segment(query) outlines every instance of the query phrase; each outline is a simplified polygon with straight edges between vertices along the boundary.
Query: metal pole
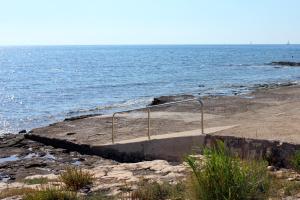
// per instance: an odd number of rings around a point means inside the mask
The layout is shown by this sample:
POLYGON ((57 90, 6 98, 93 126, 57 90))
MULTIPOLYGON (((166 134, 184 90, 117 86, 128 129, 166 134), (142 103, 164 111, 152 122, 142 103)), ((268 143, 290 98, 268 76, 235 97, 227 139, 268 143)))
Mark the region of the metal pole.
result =
POLYGON ((150 108, 148 108, 148 140, 152 139, 150 137, 150 108))
MULTIPOLYGON (((190 99, 179 101, 172 102, 158 105, 150 106, 146 107, 148 108, 148 129, 147 133, 149 141, 151 139, 150 134, 150 124, 151 120, 150 119, 150 108, 166 106, 166 105, 170 105, 184 102, 193 101, 197 100, 200 104, 201 106, 201 131, 203 135, 204 133, 204 105, 201 99, 199 98, 193 98, 195 99, 190 99)), ((144 108, 139 108, 141 109, 126 110, 128 111, 115 112, 112 117, 112 143, 114 144, 115 135, 114 134, 115 129, 114 125, 115 121, 115 116, 116 114, 128 112, 136 110, 144 110, 144 108)))
POLYGON ((112 142, 114 145, 114 124, 115 114, 113 114, 112 119, 112 142))
POLYGON ((204 113, 203 109, 204 105, 201 99, 199 98, 197 99, 201 106, 201 131, 203 135, 204 133, 204 113))

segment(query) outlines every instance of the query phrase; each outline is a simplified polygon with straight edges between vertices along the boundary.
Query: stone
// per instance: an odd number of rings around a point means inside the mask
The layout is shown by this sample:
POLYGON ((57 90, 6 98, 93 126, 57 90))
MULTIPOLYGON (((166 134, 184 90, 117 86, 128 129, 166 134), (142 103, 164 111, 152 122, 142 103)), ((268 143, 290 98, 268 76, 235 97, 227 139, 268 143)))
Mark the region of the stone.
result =
POLYGON ((280 170, 278 171, 277 171, 274 173, 275 177, 280 179, 284 178, 284 172, 280 170))
POLYGON ((275 171, 275 167, 273 166, 268 166, 267 169, 269 171, 275 171))
POLYGON ((17 133, 22 134, 27 133, 27 131, 25 129, 20 131, 17 133))
POLYGON ((23 179, 27 180, 34 179, 45 178, 49 180, 54 180, 58 179, 58 175, 52 174, 48 174, 44 175, 36 175, 28 176, 23 179))
POLYGON ((155 97, 150 105, 158 105, 171 102, 180 101, 188 99, 191 99, 195 97, 192 95, 178 95, 174 96, 163 96, 156 98, 155 97))
POLYGON ((298 62, 284 61, 276 61, 278 62, 273 62, 270 64, 274 65, 289 66, 294 66, 292 67, 300 66, 300 63, 298 62))

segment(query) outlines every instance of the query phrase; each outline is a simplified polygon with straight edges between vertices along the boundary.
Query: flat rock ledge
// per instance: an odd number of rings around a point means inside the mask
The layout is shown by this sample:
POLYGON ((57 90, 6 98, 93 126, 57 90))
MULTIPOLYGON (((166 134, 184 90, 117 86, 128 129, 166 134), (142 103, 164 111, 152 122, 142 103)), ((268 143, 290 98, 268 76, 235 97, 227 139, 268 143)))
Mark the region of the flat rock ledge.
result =
POLYGON ((286 66, 296 67, 300 67, 300 62, 296 62, 286 61, 279 61, 275 62, 272 62, 271 65, 275 65, 286 66))

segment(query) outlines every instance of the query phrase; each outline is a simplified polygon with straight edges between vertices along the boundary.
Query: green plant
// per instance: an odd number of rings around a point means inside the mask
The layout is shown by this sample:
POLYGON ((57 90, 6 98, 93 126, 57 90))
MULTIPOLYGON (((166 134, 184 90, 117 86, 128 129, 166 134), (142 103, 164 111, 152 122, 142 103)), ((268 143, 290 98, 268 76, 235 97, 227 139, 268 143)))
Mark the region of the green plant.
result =
POLYGON ((138 184, 138 188, 137 190, 132 192, 131 197, 132 200, 163 200, 167 199, 174 200, 183 200, 184 198, 185 186, 181 183, 180 183, 173 185, 166 182, 160 184, 156 182, 152 182, 142 181, 138 184))
POLYGON ((292 158, 291 162, 294 168, 298 171, 300 171, 300 150, 296 151, 292 158))
POLYGON ((46 178, 42 178, 44 177, 41 178, 27 179, 24 180, 24 183, 29 185, 40 184, 45 184, 49 182, 50 181, 46 178))
POLYGON ((186 160, 192 171, 192 174, 189 182, 190 186, 189 187, 191 191, 189 193, 190 199, 195 199, 210 200, 214 199, 223 200, 233 200, 256 199, 266 199, 269 187, 269 179, 266 168, 266 163, 262 162, 247 161, 243 161, 235 157, 231 156, 229 151, 223 142, 218 141, 215 147, 204 149, 205 162, 201 162, 192 156, 188 156, 186 160))
POLYGON ((92 184, 94 180, 93 174, 87 171, 84 171, 81 169, 76 168, 72 167, 68 167, 65 171, 60 174, 59 178, 65 185, 67 190, 77 191, 78 190, 84 187, 92 184))
POLYGON ((35 192, 27 193, 25 194, 22 199, 25 200, 78 200, 77 195, 76 193, 68 191, 63 191, 59 189, 52 187, 47 187, 39 190, 33 191, 35 192))

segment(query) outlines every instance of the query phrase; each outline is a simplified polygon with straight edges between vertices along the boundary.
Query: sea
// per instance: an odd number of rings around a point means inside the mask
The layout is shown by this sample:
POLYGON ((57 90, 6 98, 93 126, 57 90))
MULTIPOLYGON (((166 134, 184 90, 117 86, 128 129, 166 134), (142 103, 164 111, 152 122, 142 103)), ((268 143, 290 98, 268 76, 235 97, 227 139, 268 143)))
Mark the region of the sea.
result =
POLYGON ((287 61, 300 62, 300 45, 119 45, 97 45, 93 46, 0 46, 0 134, 7 133, 16 133, 22 129, 30 130, 34 128, 44 126, 70 117, 93 114, 109 114, 117 111, 138 108, 148 105, 155 97, 166 95, 191 94, 200 96, 213 95, 237 95, 249 93, 252 88, 259 84, 283 84, 289 82, 298 83, 300 79, 300 67, 288 67, 269 65, 274 61, 287 61))

